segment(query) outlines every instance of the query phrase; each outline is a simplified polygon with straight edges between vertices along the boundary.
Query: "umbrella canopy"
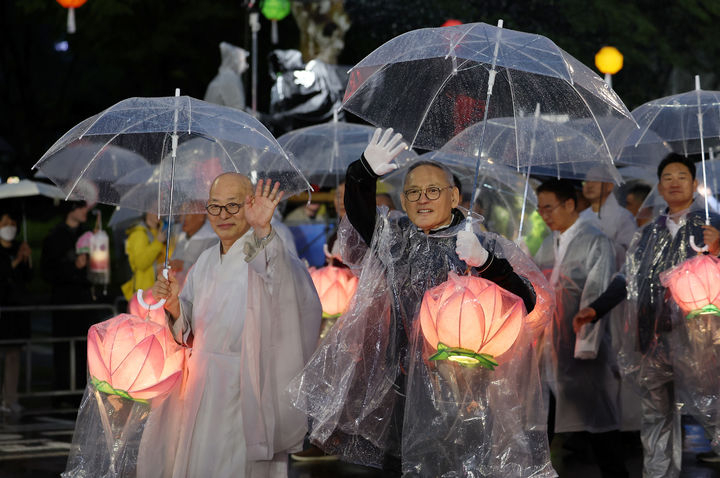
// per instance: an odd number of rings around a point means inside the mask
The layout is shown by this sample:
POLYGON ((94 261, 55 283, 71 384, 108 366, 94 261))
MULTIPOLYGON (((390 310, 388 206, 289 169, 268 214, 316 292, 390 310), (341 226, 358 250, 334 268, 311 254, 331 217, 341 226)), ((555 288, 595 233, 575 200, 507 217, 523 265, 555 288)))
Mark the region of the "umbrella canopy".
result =
POLYGON ((438 152, 438 158, 450 155, 463 164, 474 167, 479 160, 490 165, 497 164, 511 166, 518 171, 543 176, 550 176, 584 180, 594 180, 620 183, 623 180, 612 163, 612 158, 620 151, 622 144, 614 143, 608 150, 608 142, 599 142, 592 134, 592 125, 589 121, 569 120, 559 120, 538 114, 533 116, 496 118, 477 123, 467 128, 451 139, 438 152))
POLYGON ((70 197, 83 180, 96 186, 98 202, 166 215, 172 214, 172 207, 190 203, 193 212, 204 213, 203 205, 207 198, 207 175, 230 171, 245 174, 253 181, 263 176, 279 182, 286 194, 294 194, 310 186, 267 129, 256 119, 240 110, 212 104, 186 96, 126 99, 75 126, 55 143, 33 167, 42 171, 70 197), (118 148, 128 151, 127 157, 141 156, 149 165, 138 169, 139 163, 133 161, 131 167, 118 167, 118 148), (184 149, 201 151, 197 154, 182 154, 184 149), (132 176, 138 181, 133 184, 127 180, 132 176))
POLYGON ((60 189, 53 185, 35 181, 24 179, 16 183, 6 183, 0 185, 0 199, 35 196, 39 195, 57 199, 63 199, 67 196, 60 189))
POLYGON ((632 113, 640 127, 640 131, 628 139, 635 145, 655 144, 659 142, 665 142, 673 151, 686 156, 700 153, 709 149, 720 147, 720 91, 710 91, 699 89, 699 79, 696 78, 696 89, 686 92, 657 99, 648 102, 634 109, 632 113), (702 121, 698 120, 700 114, 702 121))
MULTIPOLYGON (((298 167, 308 178, 312 183, 324 187, 335 187, 343 180, 348 166, 360 157, 373 135, 375 128, 370 126, 334 121, 291 131, 279 137, 278 142, 293 159, 298 167)), ((416 155, 410 149, 399 154, 396 161, 401 165, 416 155)))
POLYGON ((481 23, 472 23, 455 26, 415 30, 399 36, 380 46, 352 69, 344 99, 344 108, 375 125, 395 128, 414 146, 436 150, 465 128, 484 119, 531 116, 538 106, 541 112, 563 119, 589 118, 594 121, 587 130, 597 144, 604 144, 609 133, 600 118, 609 118, 633 124, 632 116, 615 92, 595 73, 545 37, 501 28, 481 23))

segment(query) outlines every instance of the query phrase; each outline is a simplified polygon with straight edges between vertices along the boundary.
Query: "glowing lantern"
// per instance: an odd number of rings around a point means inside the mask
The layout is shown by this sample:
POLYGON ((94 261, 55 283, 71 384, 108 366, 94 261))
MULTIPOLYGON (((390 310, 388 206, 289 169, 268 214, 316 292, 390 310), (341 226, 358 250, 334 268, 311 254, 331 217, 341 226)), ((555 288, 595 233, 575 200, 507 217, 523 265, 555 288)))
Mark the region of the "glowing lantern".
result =
POLYGON ((67 32, 71 34, 75 33, 76 29, 74 9, 79 7, 85 4, 87 0, 56 0, 60 5, 68 9, 67 32))
MULTIPOLYGON (((141 305, 137 298, 137 294, 134 294, 128 304, 128 313, 133 315, 156 323, 162 326, 166 324, 164 308, 150 309, 141 305)), ((154 298, 151 290, 145 290, 143 293, 143 298, 147 304, 153 304, 156 302, 154 298)))
POLYGON ((462 25, 462 23, 460 20, 454 19, 448 19, 440 26, 445 27, 462 25))
POLYGON ((605 74, 614 75, 622 69, 623 65, 623 56, 616 47, 608 46, 604 46, 599 50, 595 56, 595 64, 599 71, 605 74))
POLYGON ((357 287, 358 281, 357 277, 348 269, 334 266, 328 266, 317 269, 311 268, 310 273, 322 305, 323 314, 323 318, 334 318, 343 314, 347 309, 357 287))
POLYGON ((97 284, 109 284, 110 266, 109 243, 109 237, 105 231, 100 230, 91 235, 90 241, 90 245, 89 277, 91 282, 97 284))
POLYGON ((87 231, 79 237, 75 244, 76 254, 89 254, 90 252, 91 242, 93 234, 91 231, 87 231))
POLYGON ((720 316, 720 259, 709 255, 700 254, 661 274, 661 283, 669 289, 674 300, 685 314, 688 319, 704 314, 720 316))
POLYGON ((447 281, 425 292, 421 306, 420 315, 421 330, 426 340, 437 351, 429 360, 450 360, 469 367, 482 366, 493 370, 498 364, 494 359, 506 352, 514 343, 520 332, 525 314, 524 304, 520 298, 491 282, 481 278, 470 276, 459 276, 451 272, 447 281))
POLYGON ((261 5, 261 12, 267 19, 271 20, 271 40, 273 44, 278 44, 278 38, 277 21, 284 19, 291 11, 291 5, 290 0, 264 0, 261 5))
POLYGON ((150 321, 144 320, 129 314, 122 314, 92 326, 89 331, 87 348, 89 372, 93 386, 99 391, 139 402, 144 402, 169 392, 181 378, 184 361, 184 350, 174 341, 167 328, 150 321))

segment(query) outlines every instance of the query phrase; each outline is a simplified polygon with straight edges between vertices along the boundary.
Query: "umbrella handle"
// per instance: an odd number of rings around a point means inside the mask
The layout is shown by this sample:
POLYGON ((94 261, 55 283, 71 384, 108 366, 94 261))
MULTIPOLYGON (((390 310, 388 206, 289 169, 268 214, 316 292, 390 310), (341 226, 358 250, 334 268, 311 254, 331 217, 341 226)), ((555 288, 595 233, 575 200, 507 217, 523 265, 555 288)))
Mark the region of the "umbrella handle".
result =
MULTIPOLYGON (((138 289, 136 296, 139 304, 144 308, 148 310, 155 310, 161 308, 165 303, 167 299, 162 299, 156 303, 151 305, 146 303, 143 297, 143 289, 138 289)), ((168 268, 163 268, 163 275, 167 280, 168 276, 168 268)))
POLYGON ((161 308, 165 303, 167 299, 162 299, 156 303, 151 305, 146 303, 143 297, 143 290, 139 289, 136 296, 139 304, 144 308, 150 310, 155 310, 161 308))
POLYGON ((698 253, 704 252, 708 252, 708 248, 707 244, 703 245, 703 247, 701 247, 697 246, 694 239, 694 235, 690 235, 689 240, 690 245, 693 250, 698 253))

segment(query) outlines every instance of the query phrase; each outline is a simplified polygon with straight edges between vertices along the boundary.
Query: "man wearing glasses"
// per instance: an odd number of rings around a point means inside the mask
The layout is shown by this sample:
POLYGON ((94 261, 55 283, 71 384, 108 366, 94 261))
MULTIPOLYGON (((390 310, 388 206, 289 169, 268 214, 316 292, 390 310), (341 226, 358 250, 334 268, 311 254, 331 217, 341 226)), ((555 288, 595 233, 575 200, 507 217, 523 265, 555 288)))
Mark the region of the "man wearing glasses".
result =
POLYGON ((449 273, 479 276, 494 282, 521 298, 529 312, 535 305, 535 292, 519 264, 525 258, 528 269, 540 273, 516 246, 492 234, 478 236, 467 230, 465 216, 457 209, 459 194, 450 172, 439 163, 415 162, 406 173, 401 204, 406 215, 375 208, 376 180, 396 168, 393 158, 406 147, 400 135, 377 129, 362 157, 347 168, 344 203, 350 225, 344 222, 338 235, 343 243, 343 256, 352 268, 363 267, 352 308, 334 325, 295 384, 309 404, 322 399, 323 407, 307 407, 314 423, 310 438, 329 453, 337 454, 348 460, 416 476, 468 476, 551 476, 546 436, 544 431, 532 435, 525 420, 541 403, 537 368, 529 346, 517 348, 513 359, 519 368, 501 366, 487 376, 482 369, 466 369, 453 363, 428 361, 431 351, 420 330, 419 313, 425 292, 447 280, 449 273), (524 380, 518 380, 515 371, 524 366, 524 380), (362 256, 358 264, 349 259, 362 256), (468 395, 456 391, 469 390, 468 395))
POLYGON ((321 314, 321 306, 308 272, 296 255, 290 253, 271 225, 273 213, 283 194, 270 180, 259 180, 254 192, 249 178, 236 173, 225 173, 216 178, 211 187, 207 208, 209 222, 221 243, 204 251, 190 271, 182 290, 173 274, 167 280, 160 274, 153 290, 154 296, 168 300, 164 306, 172 332, 178 342, 192 345, 187 357, 183 396, 176 413, 167 411, 158 427, 147 426, 162 437, 159 441, 174 453, 172 458, 164 459, 150 437, 143 436, 151 455, 139 458, 139 475, 184 477, 207 476, 242 476, 281 477, 287 474, 287 453, 298 450, 302 444, 307 422, 304 415, 292 407, 285 389, 291 378, 297 374, 315 347, 321 314), (169 437, 177 437, 177 444, 167 443, 169 437))
POLYGON ((552 233, 544 242, 536 255, 536 259, 542 257, 542 268, 550 272, 550 285, 554 288, 556 308, 555 316, 544 344, 548 348, 543 355, 544 375, 554 398, 550 404, 550 436, 555 432, 589 432, 588 438, 603 476, 627 476, 619 438, 620 412, 617 399, 620 382, 611 369, 610 336, 604 321, 592 326, 598 328, 591 334, 588 326, 576 336, 573 330, 572 318, 576 312, 602 294, 615 272, 614 250, 611 241, 597 226, 597 221, 580 215, 577 210, 577 194, 573 183, 566 179, 550 179, 537 187, 538 211, 552 233))

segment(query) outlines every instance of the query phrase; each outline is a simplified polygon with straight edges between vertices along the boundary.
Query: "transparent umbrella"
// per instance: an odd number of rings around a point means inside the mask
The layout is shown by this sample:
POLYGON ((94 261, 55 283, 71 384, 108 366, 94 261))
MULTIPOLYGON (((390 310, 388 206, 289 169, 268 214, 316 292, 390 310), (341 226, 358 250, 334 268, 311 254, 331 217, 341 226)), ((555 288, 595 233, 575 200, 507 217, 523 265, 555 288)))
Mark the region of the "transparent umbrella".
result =
MULTIPOLYGON (((487 126, 492 119, 528 117, 539 111, 560 121, 587 119, 588 123, 585 134, 593 138, 595 143, 605 147, 608 159, 612 160, 606 124, 614 124, 599 118, 627 122, 629 135, 634 120, 621 100, 600 77, 547 38, 538 35, 503 29, 501 20, 497 27, 481 23, 416 30, 399 36, 380 46, 352 69, 344 100, 344 108, 375 125, 394 128, 410 142, 410 146, 436 150, 468 126, 480 122, 487 126)), ((518 167, 525 166, 522 154, 515 156, 518 167)), ((478 137, 481 145, 486 138, 483 129, 478 137)), ((616 135, 615 141, 625 140, 616 135)))
MULTIPOLYGON (((336 121, 303 128, 286 133, 278 138, 278 142, 293 159, 298 167, 308 178, 311 182, 322 187, 335 187, 341 182, 350 163, 358 159, 371 139, 375 128, 370 126, 336 121)), ((401 153, 396 161, 402 164, 416 155, 410 149, 401 153)))
POLYGON ((247 175, 253 181, 263 177, 279 182, 281 189, 290 195, 309 188, 309 184, 268 130, 255 118, 237 109, 212 104, 186 96, 180 96, 177 89, 175 97, 126 99, 78 124, 59 139, 33 167, 39 169, 70 197, 83 182, 93 185, 99 202, 168 216, 172 220, 173 211, 183 204, 187 213, 204 213, 210 175, 226 172, 236 172, 247 175), (148 166, 116 169, 117 175, 108 174, 109 166, 117 166, 118 160, 111 154, 121 148, 145 159, 148 166))
POLYGON ((287 194, 294 194, 310 186, 267 129, 253 117, 239 110, 212 104, 186 96, 126 99, 77 125, 57 141, 33 167, 41 170, 70 197, 83 180, 97 187, 97 202, 165 215, 172 215, 173 208, 180 204, 194 204, 192 212, 204 213, 202 202, 207 200, 206 177, 209 171, 220 173, 230 171, 246 174, 254 180, 262 176, 278 181, 287 194), (146 167, 134 162, 132 167, 119 169, 116 157, 117 147, 146 159, 146 167), (128 193, 132 188, 151 190, 151 202, 128 193), (182 154, 190 141, 207 147, 197 154, 182 154), (107 174, 111 166, 117 174, 107 174), (175 184, 175 177, 185 180, 175 184), (265 166, 272 162, 272 170, 265 166), (133 185, 129 178, 137 180, 133 185))

